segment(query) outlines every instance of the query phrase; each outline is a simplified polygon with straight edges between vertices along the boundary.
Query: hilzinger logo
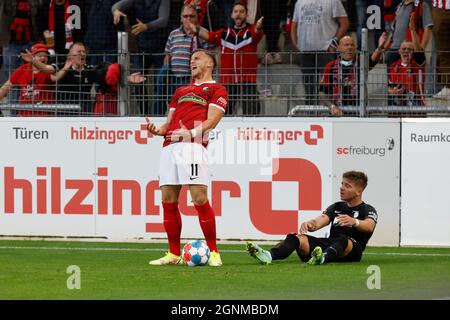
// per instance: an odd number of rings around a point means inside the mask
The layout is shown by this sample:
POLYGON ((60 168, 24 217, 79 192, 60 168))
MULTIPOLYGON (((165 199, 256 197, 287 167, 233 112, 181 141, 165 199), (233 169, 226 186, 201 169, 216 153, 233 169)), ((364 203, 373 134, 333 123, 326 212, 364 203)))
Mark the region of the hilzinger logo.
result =
MULTIPOLYGON (((148 180, 143 182, 133 179, 112 179, 109 167, 97 167, 93 177, 89 175, 75 178, 67 177, 62 167, 57 166, 53 167, 37 166, 34 175, 21 176, 20 170, 14 167, 3 167, 3 180, 0 173, 0 186, 3 191, 0 194, 0 217, 21 214, 28 216, 34 214, 39 217, 45 215, 79 215, 120 216, 124 215, 135 216, 161 216, 161 205, 156 194, 160 190, 158 180, 148 180)), ((274 158, 272 167, 274 171, 270 181, 249 181, 245 187, 234 181, 211 181, 211 205, 216 216, 222 216, 224 207, 222 203, 227 197, 247 201, 247 195, 242 189, 248 190, 248 205, 251 222, 256 229, 267 234, 275 234, 282 235, 297 230, 298 226, 299 211, 321 210, 322 196, 322 177, 316 165, 308 160, 299 158, 274 158), (272 183, 277 181, 298 182, 298 206, 292 210, 272 210, 272 183)), ((188 216, 198 216, 197 211, 189 199, 189 188, 185 186, 180 190, 179 209, 182 214, 188 216)), ((166 230, 162 222, 149 222, 144 225, 147 233, 162 233, 166 230)))
POLYGON ((81 127, 77 128, 71 127, 70 130, 70 136, 71 140, 106 140, 108 144, 115 144, 119 140, 128 140, 134 137, 135 142, 138 144, 147 144, 149 139, 153 138, 153 134, 149 132, 146 128, 146 124, 141 124, 139 130, 123 130, 101 129, 97 127, 94 129, 90 129, 86 127, 81 127))
POLYGON ((395 145, 395 140, 391 137, 390 137, 386 139, 385 147, 377 147, 371 148, 373 147, 362 146, 356 147, 351 145, 348 147, 338 147, 336 150, 337 155, 354 155, 369 156, 373 156, 377 155, 383 158, 386 154, 386 150, 390 151, 394 149, 395 145))
POLYGON ((237 128, 237 140, 252 140, 272 141, 276 141, 277 144, 282 145, 287 141, 296 141, 303 136, 304 142, 309 145, 317 145, 319 140, 324 138, 323 130, 322 126, 318 125, 310 125, 310 130, 303 130, 305 131, 297 130, 291 130, 269 129, 265 128, 261 129, 255 128, 237 128))

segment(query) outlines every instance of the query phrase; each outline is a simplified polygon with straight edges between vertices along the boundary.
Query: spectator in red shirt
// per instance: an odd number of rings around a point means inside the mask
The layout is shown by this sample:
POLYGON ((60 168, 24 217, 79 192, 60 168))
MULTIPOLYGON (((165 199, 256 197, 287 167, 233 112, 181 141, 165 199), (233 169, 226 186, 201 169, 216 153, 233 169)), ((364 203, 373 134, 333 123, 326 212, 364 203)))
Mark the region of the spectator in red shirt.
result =
MULTIPOLYGON (((54 99, 53 82, 50 74, 46 73, 40 71, 30 63, 25 63, 14 71, 9 79, 0 89, 0 99, 2 99, 10 92, 12 88, 16 86, 20 88, 19 100, 19 104, 25 104, 30 105, 28 110, 21 110, 17 113, 21 116, 44 116, 49 114, 47 112, 39 111, 39 105, 53 103, 54 99)), ((48 57, 49 53, 46 45, 39 43, 34 45, 31 49, 32 58, 46 64, 48 61, 48 57)))
POLYGON ((410 23, 410 28, 413 40, 413 42, 407 41, 403 41, 399 49, 400 59, 392 63, 389 70, 389 86, 388 90, 389 96, 389 101, 390 105, 405 106, 424 106, 425 104, 423 96, 423 79, 425 62, 425 56, 422 48, 420 44, 418 35, 414 27, 413 23, 410 23))
POLYGON ((256 79, 258 63, 257 50, 257 46, 263 35, 262 26, 263 16, 258 20, 256 24, 249 24, 246 22, 247 16, 247 7, 238 3, 233 5, 231 18, 235 24, 231 27, 214 32, 209 32, 200 29, 192 23, 190 25, 191 32, 198 35, 202 38, 213 44, 222 48, 220 72, 221 75, 220 82, 226 85, 230 96, 230 105, 227 109, 227 114, 231 114, 236 113, 236 101, 242 102, 243 115, 256 115, 260 113, 260 105, 258 99, 256 79))
MULTIPOLYGON (((118 63, 111 64, 107 62, 97 66, 97 73, 99 86, 99 90, 97 94, 97 101, 94 110, 94 114, 111 115, 119 115, 118 104, 118 86, 121 74, 121 69, 118 63)), ((128 78, 128 83, 141 83, 147 79, 139 73, 133 73, 128 78)))
MULTIPOLYGON (((352 106, 358 106, 360 95, 360 91, 358 71, 360 67, 358 65, 356 45, 354 39, 350 36, 344 36, 339 40, 338 51, 341 57, 331 61, 325 66, 324 71, 319 88, 319 95, 321 103, 328 107, 332 116, 340 116, 345 115, 341 107, 352 106)), ((377 48, 370 57, 368 66, 370 70, 379 62, 387 42, 387 37, 385 31, 379 39, 377 48)))

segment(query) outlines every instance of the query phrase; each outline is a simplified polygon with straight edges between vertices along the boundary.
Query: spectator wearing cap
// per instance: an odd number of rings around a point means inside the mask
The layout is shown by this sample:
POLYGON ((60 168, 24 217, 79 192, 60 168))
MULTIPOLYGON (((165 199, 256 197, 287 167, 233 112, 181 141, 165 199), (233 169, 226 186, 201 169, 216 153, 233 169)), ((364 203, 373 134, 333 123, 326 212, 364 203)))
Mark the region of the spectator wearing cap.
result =
POLYGON ((85 114, 93 112, 93 101, 91 101, 91 90, 94 83, 97 82, 95 67, 86 63, 87 59, 86 49, 83 43, 77 42, 70 46, 66 62, 62 63, 49 65, 36 60, 31 60, 30 55, 23 60, 31 61, 36 68, 41 71, 52 74, 52 79, 57 85, 57 99, 59 103, 80 104, 81 108, 81 112, 85 114))
MULTIPOLYGON (((20 110, 18 113, 19 116, 45 116, 49 114, 47 112, 39 111, 39 105, 53 103, 54 99, 53 82, 50 74, 40 71, 30 63, 25 63, 15 70, 7 81, 0 89, 0 99, 3 99, 10 92, 13 87, 19 87, 19 104, 25 105, 29 105, 29 108, 23 108, 27 110, 20 110)), ((41 62, 45 64, 48 62, 48 57, 49 53, 46 45, 38 43, 32 46, 30 53, 33 59, 41 62)))

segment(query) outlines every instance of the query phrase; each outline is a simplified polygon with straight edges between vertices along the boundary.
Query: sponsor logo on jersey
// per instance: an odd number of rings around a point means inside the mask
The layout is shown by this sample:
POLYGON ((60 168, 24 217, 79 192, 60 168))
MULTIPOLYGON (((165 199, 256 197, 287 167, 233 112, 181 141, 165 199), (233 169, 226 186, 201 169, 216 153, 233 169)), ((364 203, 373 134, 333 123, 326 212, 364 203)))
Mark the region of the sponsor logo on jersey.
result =
POLYGON ((207 102, 206 100, 198 96, 193 93, 190 93, 186 95, 181 97, 178 101, 178 105, 179 104, 186 102, 191 102, 196 103, 201 105, 206 106, 207 102))
POLYGON ((225 98, 221 97, 216 101, 221 105, 224 106, 228 105, 227 104, 227 100, 225 98))

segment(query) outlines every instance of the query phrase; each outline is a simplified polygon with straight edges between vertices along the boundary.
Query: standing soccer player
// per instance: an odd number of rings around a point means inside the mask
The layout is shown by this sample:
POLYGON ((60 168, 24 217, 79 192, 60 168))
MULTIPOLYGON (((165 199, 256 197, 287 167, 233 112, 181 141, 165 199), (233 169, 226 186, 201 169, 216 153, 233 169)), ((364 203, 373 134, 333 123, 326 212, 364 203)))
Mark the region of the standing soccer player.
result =
POLYGON ((214 266, 221 266, 222 262, 216 243, 216 229, 214 213, 209 203, 207 195, 207 187, 209 180, 207 157, 208 132, 216 127, 223 115, 228 101, 226 88, 214 82, 212 75, 216 63, 213 55, 204 49, 197 49, 192 53, 190 65, 193 82, 176 90, 169 106, 169 111, 166 122, 158 128, 147 118, 147 128, 152 134, 165 137, 160 159, 159 183, 162 193, 162 202, 164 214, 164 226, 168 237, 169 251, 162 258, 150 261, 150 265, 178 264, 181 260, 180 239, 182 224, 181 217, 178 206, 178 199, 182 185, 188 185, 207 244, 211 251, 211 255, 207 265, 214 266))

